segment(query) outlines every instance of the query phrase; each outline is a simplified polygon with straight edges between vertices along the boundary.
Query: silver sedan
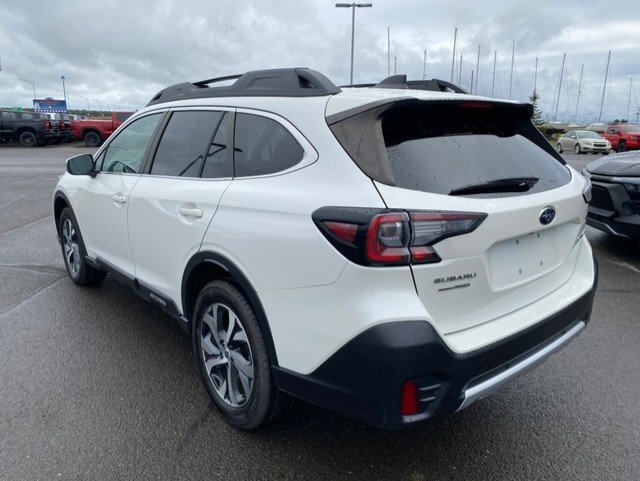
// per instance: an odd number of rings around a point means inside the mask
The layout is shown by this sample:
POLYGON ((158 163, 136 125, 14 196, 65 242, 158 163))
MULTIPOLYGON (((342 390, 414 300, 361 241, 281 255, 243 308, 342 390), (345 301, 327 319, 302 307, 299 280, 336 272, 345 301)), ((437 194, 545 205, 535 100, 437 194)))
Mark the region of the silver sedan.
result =
POLYGON ((557 150, 560 153, 567 151, 572 151, 577 154, 594 153, 601 153, 604 155, 608 155, 611 149, 611 143, 596 132, 585 130, 569 130, 558 139, 557 150))

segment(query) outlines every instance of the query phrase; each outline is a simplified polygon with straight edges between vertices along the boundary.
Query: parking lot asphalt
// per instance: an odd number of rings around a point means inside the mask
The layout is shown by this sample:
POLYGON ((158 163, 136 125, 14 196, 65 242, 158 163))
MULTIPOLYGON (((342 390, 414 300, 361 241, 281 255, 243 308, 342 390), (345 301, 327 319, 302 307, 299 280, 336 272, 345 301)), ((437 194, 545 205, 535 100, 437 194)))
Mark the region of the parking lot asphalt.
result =
MULTIPOLYGON (((198 376, 187 334, 156 308, 108 277, 99 288, 77 288, 66 275, 51 215, 51 194, 68 156, 96 150, 73 144, 40 148, 0 145, 0 480, 53 479, 225 479, 229 480, 296 479, 386 479, 415 481, 438 479, 640 480, 640 322, 638 298, 640 291, 640 251, 638 243, 613 239, 588 227, 587 234, 599 259, 600 279, 591 323, 578 339, 538 368, 461 413, 426 426, 402 431, 385 431, 364 426, 300 401, 287 417, 259 431, 247 433, 232 428, 218 417, 198 376)), ((596 156, 566 155, 568 162, 579 169, 596 156)))

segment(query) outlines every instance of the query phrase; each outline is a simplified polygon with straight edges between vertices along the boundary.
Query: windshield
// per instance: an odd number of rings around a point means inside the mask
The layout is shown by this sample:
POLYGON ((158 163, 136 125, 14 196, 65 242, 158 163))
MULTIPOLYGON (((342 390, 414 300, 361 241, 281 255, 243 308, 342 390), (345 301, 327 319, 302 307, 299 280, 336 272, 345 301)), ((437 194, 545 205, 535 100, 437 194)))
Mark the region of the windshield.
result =
POLYGON ((585 139, 601 139, 601 136, 595 132, 589 131, 579 131, 577 132, 578 138, 585 139))

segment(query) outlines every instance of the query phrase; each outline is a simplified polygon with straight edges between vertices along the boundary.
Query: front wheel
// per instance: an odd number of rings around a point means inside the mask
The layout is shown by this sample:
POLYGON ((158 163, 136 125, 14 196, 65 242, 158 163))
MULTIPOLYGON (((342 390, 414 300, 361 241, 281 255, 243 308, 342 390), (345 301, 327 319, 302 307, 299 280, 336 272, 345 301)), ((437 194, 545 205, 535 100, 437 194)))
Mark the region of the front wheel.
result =
POLYGON ((278 390, 272 379, 269 359, 264 340, 255 314, 250 304, 242 292, 233 284, 224 280, 218 280, 205 285, 195 304, 193 337, 195 357, 202 379, 209 394, 217 408, 230 423, 242 429, 254 429, 284 413, 291 404, 291 398, 278 390))
POLYGON ((563 151, 561 143, 558 143, 556 149, 558 153, 562 153, 563 151))
POLYGON ((59 222, 59 231, 63 256, 67 271, 73 282, 79 285, 86 286, 99 284, 106 277, 106 272, 97 269, 93 267, 86 262, 86 251, 83 240, 74 215, 70 208, 67 207, 62 211, 59 222))
POLYGON ((576 144, 574 148, 574 152, 577 154, 581 154, 581 149, 580 144, 576 144))

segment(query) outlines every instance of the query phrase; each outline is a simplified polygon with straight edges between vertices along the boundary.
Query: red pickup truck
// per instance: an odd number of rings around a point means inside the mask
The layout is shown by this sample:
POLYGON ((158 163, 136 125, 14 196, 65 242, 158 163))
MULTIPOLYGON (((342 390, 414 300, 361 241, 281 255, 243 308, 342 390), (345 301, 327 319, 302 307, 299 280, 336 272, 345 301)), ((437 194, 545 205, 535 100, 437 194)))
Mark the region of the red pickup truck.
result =
POLYGON ((616 124, 608 126, 604 134, 605 138, 610 141, 613 149, 619 152, 630 150, 635 150, 640 149, 640 125, 628 124, 616 124))
POLYGON ((73 121, 71 127, 74 135, 77 140, 83 140, 87 146, 92 147, 100 146, 117 128, 133 114, 133 112, 112 112, 112 119, 90 119, 73 121))

